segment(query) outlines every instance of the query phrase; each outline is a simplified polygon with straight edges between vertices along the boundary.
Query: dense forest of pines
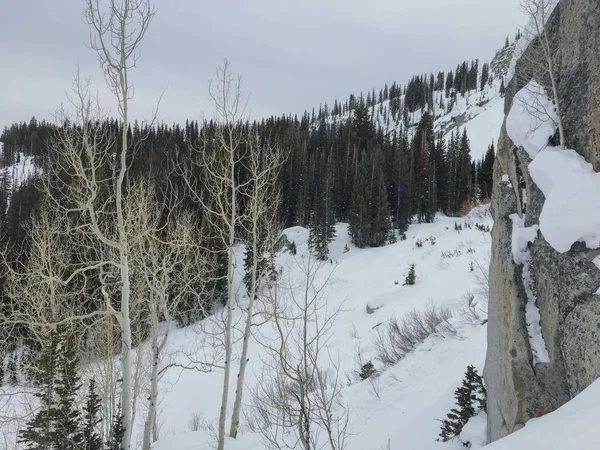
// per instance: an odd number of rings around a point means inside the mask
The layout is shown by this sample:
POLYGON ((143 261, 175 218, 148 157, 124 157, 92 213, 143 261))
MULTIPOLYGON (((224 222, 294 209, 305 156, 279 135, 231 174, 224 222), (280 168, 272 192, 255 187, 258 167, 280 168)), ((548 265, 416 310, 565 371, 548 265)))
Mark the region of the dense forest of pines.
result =
MULTIPOLYGON (((301 117, 293 116, 274 117, 240 125, 249 129, 263 140, 279 145, 286 157, 278 183, 282 198, 277 218, 285 226, 299 225, 311 228, 311 246, 320 259, 328 259, 328 245, 335 233, 333 225, 337 222, 348 222, 352 240, 357 247, 381 246, 402 237, 411 221, 432 222, 438 211, 454 217, 464 213, 474 204, 490 196, 494 154, 493 143, 481 161, 472 160, 467 132, 452 132, 448 140, 434 132, 435 111, 450 111, 457 96, 484 89, 493 79, 489 64, 484 64, 479 71, 479 61, 465 62, 447 74, 415 76, 404 88, 396 84, 358 97, 352 96, 344 103, 336 101, 331 109, 326 105, 311 113, 305 112, 301 117), (385 108, 384 121, 395 125, 385 128, 374 120, 376 108, 385 108), (416 123, 409 122, 413 112, 422 110, 416 123)), ((58 125, 32 120, 28 122, 5 128, 0 138, 4 148, 2 163, 4 167, 14 164, 21 155, 32 155, 38 173, 12 190, 11 174, 5 169, 0 172, 0 240, 2 245, 21 250, 27 248, 27 223, 44 197, 37 186, 44 172, 45 159, 52 150, 51 142, 58 125)), ((184 184, 174 167, 188 156, 191 147, 204 145, 208 152, 215 125, 211 122, 188 121, 183 125, 159 125, 150 129, 141 129, 136 123, 128 130, 134 151, 131 161, 130 177, 151 174, 162 194, 168 196, 169 189, 182 190, 184 184)), ((116 136, 122 131, 118 121, 97 124, 116 136)), ((187 201, 186 206, 201 217, 202 213, 192 201, 187 201)), ((246 176, 241 168, 239 175, 241 180, 246 176)), ((115 154, 120 152, 115 143, 115 154)))

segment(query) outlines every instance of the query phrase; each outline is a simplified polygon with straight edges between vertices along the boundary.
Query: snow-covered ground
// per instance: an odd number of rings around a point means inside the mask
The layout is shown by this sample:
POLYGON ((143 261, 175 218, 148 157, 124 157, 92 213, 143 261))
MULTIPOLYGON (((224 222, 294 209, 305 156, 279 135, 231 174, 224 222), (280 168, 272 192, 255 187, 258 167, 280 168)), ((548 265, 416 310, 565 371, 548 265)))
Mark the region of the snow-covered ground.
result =
MULTIPOLYGON (((317 283, 332 275, 325 289, 329 308, 342 307, 328 344, 328 353, 334 355, 345 385, 342 394, 350 412, 348 450, 408 448, 419 450, 463 448, 460 444, 436 442, 440 425, 437 419, 443 419, 454 403, 453 392, 459 386, 468 365, 473 364, 481 371, 485 357, 486 339, 485 313, 481 312, 481 320, 476 323, 466 323, 459 313, 463 306, 462 297, 470 291, 478 296, 477 261, 485 268, 489 258, 490 234, 475 228, 475 223, 490 226, 491 220, 487 207, 479 207, 468 218, 454 219, 439 215, 434 224, 415 224, 410 227, 406 240, 381 248, 357 249, 350 242, 345 224, 336 225, 337 235, 331 247, 332 263, 327 262, 319 271, 317 283), (394 316, 400 319, 412 309, 423 310, 430 303, 451 308, 455 313, 452 323, 457 331, 456 335, 433 335, 396 365, 385 370, 378 360, 373 342, 377 326, 394 316), (354 373, 359 368, 356 356, 359 347, 363 361, 371 360, 382 373, 375 382, 357 380, 354 373), (417 281, 414 286, 402 286, 411 263, 416 264, 417 281), (367 305, 377 310, 371 314, 367 314, 367 305), (455 231, 455 223, 462 224, 462 231, 455 231), (418 240, 424 241, 421 248, 416 245, 418 240), (344 253, 346 244, 350 250, 344 253)), ((168 379, 163 386, 165 392, 161 401, 161 441, 152 448, 159 450, 182 449, 195 450, 212 448, 213 435, 204 429, 190 434, 188 424, 193 414, 199 414, 209 422, 215 423, 220 403, 222 375, 219 371, 204 373, 170 368, 168 379)), ((297 259, 307 258, 308 230, 297 227, 285 231, 288 238, 296 243, 298 250, 296 257, 285 251, 278 257, 277 265, 289 271, 291 278, 300 277, 297 259)), ((247 389, 255 384, 266 353, 254 340, 251 345, 247 389)), ((227 449, 264 449, 260 436, 245 429, 235 442, 229 441, 227 449)), ((193 329, 177 329, 172 336, 173 347, 194 348, 196 338, 193 329)), ((486 309, 483 299, 478 297, 480 310, 486 309)))

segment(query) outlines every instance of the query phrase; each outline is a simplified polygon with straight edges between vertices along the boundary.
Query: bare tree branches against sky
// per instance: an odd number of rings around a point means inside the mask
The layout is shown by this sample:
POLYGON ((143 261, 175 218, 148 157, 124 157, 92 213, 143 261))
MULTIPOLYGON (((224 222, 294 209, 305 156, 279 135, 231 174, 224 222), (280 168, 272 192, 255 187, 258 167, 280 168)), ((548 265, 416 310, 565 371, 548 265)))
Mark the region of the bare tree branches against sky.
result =
MULTIPOLYGON (((136 100, 132 104, 134 118, 149 117, 162 91, 168 88, 161 103, 160 119, 169 122, 201 118, 202 110, 209 116, 210 108, 207 96, 207 81, 213 77, 215 67, 227 56, 236 72, 244 74, 245 91, 251 93, 252 115, 256 117, 290 112, 299 113, 325 101, 329 102, 394 81, 404 84, 413 74, 450 69, 465 59, 491 60, 494 53, 525 19, 519 9, 519 0, 321 0, 155 0, 158 12, 141 50, 140 71, 136 73, 136 100)), ((81 19, 83 0, 0 0, 0 127, 35 116, 48 119, 58 104, 65 101, 78 60, 83 74, 89 74, 103 99, 109 100, 95 56, 84 44, 88 39, 88 29, 81 19)))

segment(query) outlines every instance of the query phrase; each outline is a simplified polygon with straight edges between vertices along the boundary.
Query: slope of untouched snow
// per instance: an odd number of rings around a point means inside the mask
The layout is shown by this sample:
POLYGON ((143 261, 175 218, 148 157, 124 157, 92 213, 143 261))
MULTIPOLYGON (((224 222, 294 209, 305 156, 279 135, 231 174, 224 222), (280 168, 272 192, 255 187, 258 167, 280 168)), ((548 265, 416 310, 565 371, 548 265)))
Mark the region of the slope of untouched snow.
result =
POLYGON ((600 439, 597 426, 600 421, 600 380, 599 379, 573 399, 555 411, 538 419, 530 420, 523 429, 498 441, 484 447, 485 450, 564 450, 568 449, 587 450, 597 450, 600 446, 600 439))
POLYGON ((491 98, 487 104, 478 108, 478 114, 465 124, 471 147, 471 155, 474 160, 480 160, 485 154, 489 145, 493 142, 497 142, 499 134, 499 124, 501 125, 504 119, 504 98, 499 95, 491 98))
MULTIPOLYGON (((475 160, 480 160, 485 154, 490 144, 498 139, 500 127, 504 119, 504 99, 500 93, 501 80, 497 79, 480 90, 467 91, 464 96, 457 92, 455 101, 450 110, 448 110, 451 99, 445 97, 445 91, 435 91, 433 97, 434 131, 437 133, 442 132, 447 141, 450 137, 452 132, 457 131, 461 134, 466 127, 471 146, 471 157, 475 160)), ((400 132, 404 126, 401 117, 396 123, 391 117, 387 120, 386 115, 389 111, 390 101, 386 100, 369 108, 375 124, 387 133, 400 132)), ((409 138, 413 136, 425 111, 420 109, 408 114, 408 131, 409 138)), ((331 116, 330 121, 335 122, 348 120, 349 112, 339 116, 331 116)), ((405 96, 402 95, 399 100, 403 105, 405 96)))
MULTIPOLYGON (((439 215, 434 224, 411 225, 407 233, 408 239, 382 248, 357 249, 350 243, 345 223, 336 225, 337 236, 331 247, 332 263, 324 264, 317 277, 317 282, 331 275, 326 291, 329 308, 343 307, 336 321, 327 349, 334 358, 342 379, 349 378, 342 394, 350 412, 349 425, 352 435, 349 439, 347 450, 382 449, 403 449, 407 445, 416 450, 464 448, 459 443, 436 443, 440 425, 437 419, 443 419, 454 403, 453 392, 460 384, 467 366, 472 363, 481 371, 485 357, 486 341, 486 327, 480 324, 466 324, 459 316, 463 296, 478 289, 471 263, 476 259, 485 266, 489 257, 490 235, 467 225, 492 225, 488 207, 480 207, 468 218, 455 219, 439 215), (413 309, 422 310, 430 303, 450 307, 458 313, 451 321, 458 330, 455 336, 431 336, 396 365, 386 370, 375 380, 358 381, 353 373, 359 368, 356 357, 358 347, 364 361, 372 361, 378 370, 384 368, 377 358, 374 341, 376 327, 393 316, 400 318, 413 309), (414 286, 402 286, 411 262, 416 264, 417 282, 414 286), (454 229, 455 223, 461 223, 464 229, 459 232, 454 229), (367 314, 366 305, 377 309, 373 314, 367 314), (454 257, 441 257, 443 253, 453 252, 454 257), (419 240, 425 241, 420 249, 415 243, 419 240), (349 251, 344 253, 347 244, 349 251)), ((214 443, 212 432, 205 430, 189 433, 189 418, 195 413, 214 425, 220 402, 222 375, 217 371, 206 373, 171 368, 163 384, 160 416, 162 440, 154 446, 153 450, 204 450, 214 443)), ((296 243, 298 250, 296 257, 286 252, 277 258, 278 267, 291 271, 292 278, 299 276, 296 260, 306 258, 308 231, 300 226, 285 231, 289 240, 296 243)), ((251 345, 247 385, 250 389, 259 377, 265 352, 254 340, 251 345)), ((261 437, 244 428, 238 439, 225 447, 237 450, 264 449, 261 437)), ((197 338, 192 328, 174 330, 172 346, 189 350, 197 347, 197 338)))

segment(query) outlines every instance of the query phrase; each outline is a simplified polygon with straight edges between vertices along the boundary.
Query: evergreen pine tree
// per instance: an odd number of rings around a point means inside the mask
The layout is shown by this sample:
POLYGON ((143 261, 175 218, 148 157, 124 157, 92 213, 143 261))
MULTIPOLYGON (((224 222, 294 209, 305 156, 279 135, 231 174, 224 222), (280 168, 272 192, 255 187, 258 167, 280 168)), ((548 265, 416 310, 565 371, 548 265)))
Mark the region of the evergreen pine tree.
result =
POLYGON ((375 247, 384 245, 389 241, 391 232, 390 213, 387 197, 387 192, 382 171, 381 169, 377 169, 373 184, 373 190, 371 200, 371 220, 370 229, 371 233, 370 246, 375 247))
POLYGON ((311 218, 309 224, 309 247, 318 260, 326 261, 329 257, 329 245, 333 240, 335 236, 335 223, 333 201, 333 159, 329 156, 323 181, 315 196, 315 210, 311 212, 311 218))
POLYGON ((95 379, 93 378, 89 381, 88 393, 83 413, 83 426, 82 433, 83 449, 88 450, 103 450, 103 445, 102 440, 96 429, 97 425, 102 421, 99 415, 101 407, 101 403, 100 398, 97 394, 95 388, 95 379))
POLYGON ((123 426, 123 416, 121 410, 121 405, 119 404, 112 424, 110 437, 108 442, 106 442, 106 450, 121 450, 121 443, 125 430, 123 426))
POLYGON ((352 241, 357 247, 362 248, 366 247, 369 243, 370 227, 370 223, 368 217, 368 203, 369 195, 368 188, 369 174, 368 159, 365 151, 363 151, 358 167, 357 173, 353 181, 352 198, 351 206, 349 214, 349 231, 352 241))
POLYGON ((465 127, 460 142, 458 159, 456 184, 457 188, 457 204, 458 212, 465 212, 460 210, 469 203, 470 203, 472 191, 472 167, 470 153, 470 144, 465 127))
POLYGON ((485 63, 482 68, 481 78, 480 83, 480 89, 483 91, 489 79, 489 64, 485 63))
POLYGON ((83 436, 79 424, 80 416, 75 403, 78 390, 80 386, 77 368, 77 352, 73 340, 69 337, 64 329, 51 331, 46 347, 40 352, 36 367, 39 372, 38 378, 40 382, 39 392, 35 394, 40 400, 40 408, 36 415, 28 422, 27 426, 20 434, 20 442, 25 444, 27 449, 47 449, 78 450, 82 448, 83 442, 83 436))
POLYGON ((370 224, 369 228, 370 234, 370 246, 375 247, 384 245, 389 241, 391 232, 390 216, 390 212, 384 176, 382 168, 381 149, 377 146, 372 149, 371 166, 371 180, 369 212, 370 224))
POLYGON ((409 268, 409 271, 407 275, 405 280, 404 285, 415 285, 416 281, 416 266, 415 264, 411 264, 409 268))
MULTIPOLYGON (((487 394, 484 386, 482 377, 478 374, 473 365, 467 367, 467 371, 460 387, 456 389, 454 396, 456 400, 457 408, 453 408, 442 423, 440 437, 444 443, 455 437, 459 436, 464 426, 470 418, 476 415, 482 410, 486 410, 486 398, 487 394)), ((465 441, 464 445, 469 445, 465 441)))
POLYGON ((0 388, 4 386, 4 379, 5 373, 4 369, 5 365, 6 354, 3 347, 0 346, 0 388))
POLYGON ((55 427, 57 412, 56 377, 57 377, 58 332, 52 332, 46 342, 44 348, 40 351, 36 365, 37 370, 39 374, 37 377, 39 391, 34 394, 39 400, 40 407, 35 416, 26 424, 26 428, 20 431, 19 438, 19 442, 24 444, 26 449, 35 450, 45 450, 53 448, 53 434, 55 427))
POLYGON ((8 380, 8 384, 14 386, 18 385, 18 379, 17 358, 17 354, 16 350, 8 355, 7 370, 8 380))

